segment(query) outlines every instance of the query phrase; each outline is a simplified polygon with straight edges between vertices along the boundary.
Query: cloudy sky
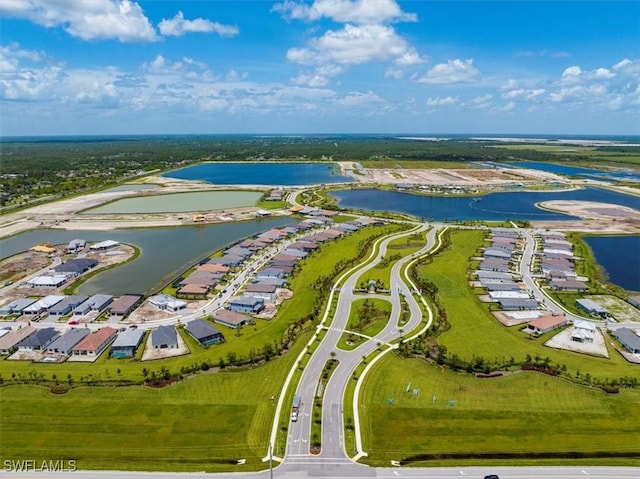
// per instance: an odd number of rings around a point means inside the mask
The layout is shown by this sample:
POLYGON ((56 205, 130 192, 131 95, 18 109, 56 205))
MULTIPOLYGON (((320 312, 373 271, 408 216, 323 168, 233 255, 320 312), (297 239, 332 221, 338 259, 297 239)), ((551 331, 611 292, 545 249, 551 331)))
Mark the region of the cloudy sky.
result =
POLYGON ((41 135, 182 133, 458 133, 640 134, 640 1, 510 1, 282 0, 278 1, 220 0, 1 0, 0 5, 0 135, 41 135))

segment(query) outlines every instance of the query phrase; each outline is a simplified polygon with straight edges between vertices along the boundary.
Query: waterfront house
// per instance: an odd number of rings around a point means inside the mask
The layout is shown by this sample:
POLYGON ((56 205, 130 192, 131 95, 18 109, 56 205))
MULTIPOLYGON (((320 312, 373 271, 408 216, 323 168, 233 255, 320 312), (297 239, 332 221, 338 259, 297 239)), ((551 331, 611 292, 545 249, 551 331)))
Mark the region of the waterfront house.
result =
POLYGON ((149 303, 158 308, 159 310, 175 312, 186 308, 187 304, 184 300, 177 299, 165 294, 160 294, 151 297, 148 299, 149 303))
POLYGON ((111 316, 118 316, 123 318, 129 314, 135 309, 142 299, 141 295, 126 294, 119 297, 106 308, 111 316))
POLYGON ((88 296, 82 295, 71 295, 64 298, 64 299, 53 306, 49 308, 48 313, 53 316, 63 316, 72 312, 72 310, 88 300, 88 296))

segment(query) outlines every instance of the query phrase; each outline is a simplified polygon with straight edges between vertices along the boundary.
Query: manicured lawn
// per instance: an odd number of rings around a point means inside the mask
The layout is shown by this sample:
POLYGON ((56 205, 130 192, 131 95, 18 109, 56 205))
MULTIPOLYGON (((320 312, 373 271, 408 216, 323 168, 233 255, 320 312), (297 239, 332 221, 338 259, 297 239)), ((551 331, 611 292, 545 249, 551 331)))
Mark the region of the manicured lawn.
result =
POLYGON ((362 287, 367 288, 369 280, 378 281, 381 283, 384 289, 388 289, 390 285, 390 278, 391 270, 396 262, 403 257, 417 251, 424 246, 425 242, 424 235, 417 234, 404 238, 400 238, 393 241, 389 244, 386 254, 379 264, 362 274, 356 283, 356 287, 362 287))
POLYGON ((548 338, 535 339, 521 332, 518 326, 508 328, 503 326, 489 313, 486 305, 480 302, 467 282, 467 270, 468 260, 474 253, 483 240, 483 233, 479 231, 451 230, 451 248, 434 257, 433 263, 419 267, 419 273, 437 286, 439 296, 446 309, 451 328, 438 338, 438 343, 445 346, 450 354, 456 354, 461 358, 469 361, 480 356, 487 362, 501 364, 512 357, 518 362, 524 362, 526 355, 544 357, 548 356, 554 364, 566 364, 568 374, 574 375, 579 371, 583 376, 587 373, 602 380, 631 376, 638 377, 640 373, 637 366, 628 363, 608 345, 610 359, 593 357, 571 352, 552 349, 544 346, 543 342, 548 338))
MULTIPOLYGON (((368 299, 365 298, 354 301, 351 306, 347 328, 349 331, 356 331, 368 336, 372 337, 378 334, 388 323, 391 312, 392 306, 390 302, 384 300, 372 298, 368 299), (361 321, 358 314, 358 310, 363 307, 365 300, 374 308, 377 313, 363 328, 358 328, 361 321)), ((343 333, 338 343, 338 347, 344 350, 350 350, 354 349, 367 340, 365 338, 347 333, 343 333), (348 339, 351 344, 347 343, 348 339)))
POLYGON ((106 468, 117 469, 192 471, 245 471, 263 468, 260 458, 266 454, 271 423, 282 383, 297 354, 306 341, 300 339, 290 353, 261 367, 249 371, 201 374, 176 384, 158 389, 140 386, 122 387, 88 387, 76 388, 63 395, 53 395, 44 387, 19 385, 3 387, 0 396, 2 451, 3 459, 21 458, 44 459, 58 458, 75 459, 80 469, 106 468), (230 465, 240 458, 248 459, 245 466, 230 465))
POLYGON ((620 394, 608 395, 600 390, 577 385, 539 373, 521 372, 500 378, 478 379, 471 375, 455 373, 429 364, 421 359, 404 359, 389 353, 366 377, 360 404, 364 448, 370 455, 364 461, 376 465, 388 465, 390 460, 400 460, 419 454, 468 454, 477 458, 486 453, 557 452, 635 452, 635 460, 623 458, 610 461, 622 464, 640 464, 640 438, 637 433, 637 426, 640 422, 640 390, 621 390, 620 394), (412 394, 414 389, 419 390, 419 395, 412 394), (405 391, 410 382, 410 392, 405 391))

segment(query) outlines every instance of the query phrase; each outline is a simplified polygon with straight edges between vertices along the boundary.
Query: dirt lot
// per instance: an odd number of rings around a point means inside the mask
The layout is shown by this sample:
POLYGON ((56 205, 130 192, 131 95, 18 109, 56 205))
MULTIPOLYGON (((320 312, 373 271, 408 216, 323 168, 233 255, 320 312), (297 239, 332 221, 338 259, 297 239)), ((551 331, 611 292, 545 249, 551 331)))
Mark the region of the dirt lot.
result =
POLYGON ((161 359, 189 354, 190 350, 182 338, 181 334, 178 332, 177 336, 178 348, 170 349, 153 349, 151 342, 151 334, 149 334, 142 357, 142 361, 161 359))
POLYGON ((637 233, 640 229, 640 211, 619 205, 604 203, 581 201, 554 200, 540 203, 539 206, 550 210, 557 211, 581 218, 582 221, 538 222, 532 222, 536 228, 548 228, 560 230, 569 229, 580 231, 593 231, 631 233, 637 233))
POLYGON ((609 358, 608 351, 605 344, 605 340, 601 331, 597 328, 596 330, 593 343, 583 343, 571 340, 571 336, 574 328, 570 326, 559 333, 543 344, 546 346, 556 349, 560 349, 609 358))

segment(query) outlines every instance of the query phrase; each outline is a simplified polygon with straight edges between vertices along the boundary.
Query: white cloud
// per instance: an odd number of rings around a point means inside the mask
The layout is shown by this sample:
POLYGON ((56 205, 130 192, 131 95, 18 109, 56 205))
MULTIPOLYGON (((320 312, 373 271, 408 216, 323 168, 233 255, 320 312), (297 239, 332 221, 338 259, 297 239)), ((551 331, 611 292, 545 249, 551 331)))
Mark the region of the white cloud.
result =
POLYGON ((231 37, 237 35, 239 31, 238 27, 230 25, 225 25, 202 18, 197 18, 193 20, 186 20, 181 10, 171 19, 163 19, 158 25, 161 34, 165 36, 181 36, 187 33, 216 33, 221 36, 226 37, 231 37))
POLYGON ((404 13, 395 0, 316 0, 310 5, 290 0, 274 5, 273 10, 281 14, 288 19, 295 19, 307 21, 315 21, 325 17, 341 23, 374 24, 402 21, 416 22, 417 18, 415 14, 404 13))
POLYGON ((486 108, 490 106, 492 101, 493 97, 492 95, 487 93, 487 94, 473 98, 471 101, 471 106, 474 108, 486 108))
POLYGON ((530 89, 525 89, 521 88, 507 91, 502 94, 502 98, 507 99, 520 99, 530 101, 538 99, 542 97, 546 90, 544 88, 530 89))
POLYGON ((157 33, 151 24, 138 3, 128 0, 6 0, 0 3, 0 16, 23 18, 46 27, 61 27, 72 36, 87 40, 117 39, 122 42, 149 42, 158 40, 157 33))
POLYGON ((292 79, 292 83, 299 85, 304 85, 312 88, 326 86, 329 82, 328 77, 317 74, 306 74, 302 73, 292 79))
POLYGON ((352 107, 359 106, 369 106, 373 104, 381 104, 386 102, 383 99, 371 91, 366 92, 351 92, 339 100, 338 99, 338 103, 344 106, 352 107))
POLYGON ((426 102, 428 106, 449 106, 454 105, 459 103, 459 97, 446 96, 448 97, 442 97, 428 98, 426 102))
POLYGON ((388 68, 385 72, 384 77, 387 78, 392 78, 398 80, 403 78, 404 77, 404 73, 402 69, 394 68, 388 68))
POLYGON ((569 83, 578 81, 578 80, 582 74, 582 69, 578 66, 573 66, 566 68, 562 74, 562 81, 569 83))
POLYGON ((421 60, 413 48, 390 27, 382 25, 356 25, 346 24, 343 29, 326 31, 323 36, 312 39, 307 48, 290 48, 287 53, 287 59, 292 62, 307 65, 322 65, 326 64, 353 65, 376 61, 394 60, 398 65, 413 64, 421 60))
POLYGON ((597 68, 593 73, 593 78, 598 79, 609 79, 614 77, 615 73, 611 72, 609 69, 605 68, 597 68))
POLYGON ((422 83, 435 84, 446 84, 467 83, 476 81, 480 75, 479 70, 473 66, 473 59, 464 60, 456 59, 450 60, 446 63, 437 64, 422 77, 418 81, 422 83))

